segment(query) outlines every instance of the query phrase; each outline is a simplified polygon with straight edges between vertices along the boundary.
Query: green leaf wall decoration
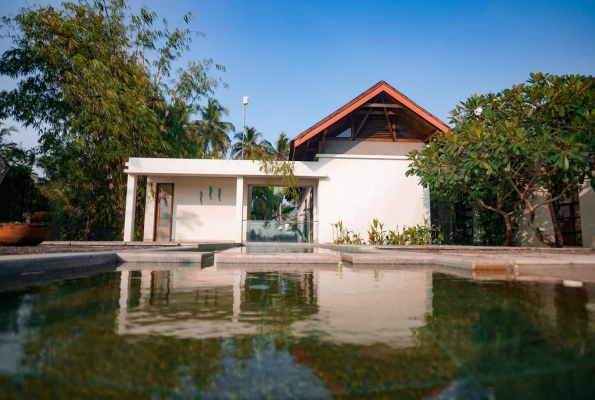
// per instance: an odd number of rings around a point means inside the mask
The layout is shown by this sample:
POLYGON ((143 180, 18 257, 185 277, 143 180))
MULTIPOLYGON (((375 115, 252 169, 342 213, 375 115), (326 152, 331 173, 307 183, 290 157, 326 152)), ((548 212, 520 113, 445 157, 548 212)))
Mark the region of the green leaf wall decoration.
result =
POLYGON ((221 195, 222 191, 221 188, 218 188, 218 199, 220 203, 221 201, 221 195))
POLYGON ((199 195, 200 201, 201 206, 203 203, 203 193, 202 191, 198 192, 200 193, 199 195))
POLYGON ((212 187, 209 187, 209 199, 212 200, 212 187))

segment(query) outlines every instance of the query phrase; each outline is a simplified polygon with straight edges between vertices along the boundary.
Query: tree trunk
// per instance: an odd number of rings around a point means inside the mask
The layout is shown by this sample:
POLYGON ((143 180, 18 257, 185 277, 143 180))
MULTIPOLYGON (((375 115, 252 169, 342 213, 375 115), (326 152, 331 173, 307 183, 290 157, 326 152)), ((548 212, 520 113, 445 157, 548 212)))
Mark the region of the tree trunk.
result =
POLYGON ((509 247, 513 246, 513 232, 512 225, 510 220, 510 216, 507 214, 500 214, 503 216, 505 223, 506 232, 504 244, 503 242, 502 246, 505 247, 509 247))
POLYGON ((490 206, 480 199, 476 200, 479 205, 484 208, 500 215, 504 218, 505 225, 506 231, 505 240, 502 246, 506 247, 510 247, 514 245, 513 238, 513 233, 512 224, 510 218, 510 214, 503 210, 504 204, 504 200, 500 198, 498 200, 498 208, 492 207, 490 206))
POLYGON ((560 223, 559 222, 556 214, 554 205, 552 201, 551 202, 552 196, 549 191, 546 198, 548 202, 548 206, 554 230, 555 237, 556 247, 563 247, 563 236, 560 223))
POLYGON ((529 203, 531 202, 526 201, 526 204, 529 210, 530 219, 529 220, 529 226, 534 232, 538 240, 544 244, 550 247, 559 247, 556 242, 550 240, 545 237, 542 232, 540 228, 535 227, 534 223, 535 219, 535 208, 529 203))
POLYGON ((90 216, 87 216, 86 221, 86 223, 84 235, 84 241, 88 241, 89 234, 91 229, 94 218, 90 216))

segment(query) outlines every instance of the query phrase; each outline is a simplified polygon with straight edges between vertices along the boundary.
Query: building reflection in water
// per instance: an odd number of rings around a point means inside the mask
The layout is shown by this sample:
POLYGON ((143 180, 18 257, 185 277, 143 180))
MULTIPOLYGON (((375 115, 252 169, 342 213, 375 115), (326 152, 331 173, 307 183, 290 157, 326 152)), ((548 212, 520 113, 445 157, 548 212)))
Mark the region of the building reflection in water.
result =
POLYGON ((15 393, 15 397, 110 397, 124 392, 136 397, 283 397, 287 393, 299 393, 305 398, 344 397, 432 398, 438 394, 459 399, 471 390, 480 397, 511 398, 580 398, 595 391, 595 285, 568 287, 561 283, 488 281, 469 280, 425 269, 286 269, 276 270, 226 269, 124 264, 118 270, 19 290, 0 292, 0 393, 15 393))
POLYGON ((269 333, 280 333, 297 337, 315 335, 320 339, 340 343, 363 344, 383 343, 393 347, 408 347, 414 344, 413 330, 423 325, 425 316, 432 313, 432 273, 428 270, 382 270, 324 269, 260 271, 245 269, 217 269, 213 267, 201 269, 186 267, 135 270, 133 266, 121 266, 120 307, 117 319, 117 332, 122 335, 168 335, 185 338, 208 338, 269 333))

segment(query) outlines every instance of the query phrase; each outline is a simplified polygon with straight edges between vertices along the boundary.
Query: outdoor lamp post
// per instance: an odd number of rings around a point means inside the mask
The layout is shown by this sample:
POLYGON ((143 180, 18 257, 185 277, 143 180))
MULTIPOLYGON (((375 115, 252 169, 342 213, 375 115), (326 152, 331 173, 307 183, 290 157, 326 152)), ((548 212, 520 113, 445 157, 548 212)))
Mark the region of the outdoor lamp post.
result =
POLYGON ((243 119, 242 139, 242 161, 244 158, 244 150, 245 134, 246 114, 246 109, 249 101, 249 97, 248 96, 244 96, 243 99, 243 104, 244 108, 243 119))

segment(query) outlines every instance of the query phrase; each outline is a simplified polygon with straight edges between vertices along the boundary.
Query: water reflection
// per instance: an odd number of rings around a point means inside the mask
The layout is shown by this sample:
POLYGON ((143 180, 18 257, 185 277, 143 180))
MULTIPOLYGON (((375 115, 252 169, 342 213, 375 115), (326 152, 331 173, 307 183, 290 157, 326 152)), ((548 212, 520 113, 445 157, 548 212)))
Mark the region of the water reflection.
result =
POLYGON ((263 270, 174 267, 123 264, 120 270, 18 291, 0 293, 0 397, 180 397, 225 398, 293 397, 310 398, 344 397, 399 398, 589 398, 595 394, 595 286, 572 288, 547 283, 477 282, 432 272, 428 269, 384 270, 320 269, 302 270, 263 270))
POLYGON ((350 270, 268 271, 218 270, 214 267, 202 269, 180 268, 163 271, 135 271, 123 266, 120 290, 120 308, 118 316, 118 333, 124 335, 156 334, 190 338, 229 337, 239 335, 268 334, 281 334, 296 337, 317 336, 319 340, 365 345, 381 343, 394 347, 408 347, 414 344, 413 328, 422 326, 425 315, 431 312, 431 271, 424 270, 412 271, 387 270, 383 271, 350 270))

